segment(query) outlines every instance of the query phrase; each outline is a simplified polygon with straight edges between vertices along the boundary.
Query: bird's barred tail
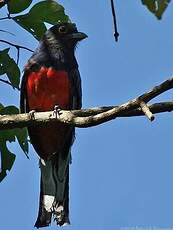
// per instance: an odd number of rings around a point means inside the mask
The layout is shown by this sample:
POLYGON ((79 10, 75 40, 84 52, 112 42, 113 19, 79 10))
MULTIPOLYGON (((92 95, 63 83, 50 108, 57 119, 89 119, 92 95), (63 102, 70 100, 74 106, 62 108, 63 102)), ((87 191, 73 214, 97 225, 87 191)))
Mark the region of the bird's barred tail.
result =
POLYGON ((65 224, 70 224, 69 217, 69 163, 70 153, 65 157, 60 154, 53 155, 50 160, 40 160, 41 177, 40 200, 38 217, 35 226, 37 228, 49 226, 52 218, 56 221, 57 225, 62 226, 67 225, 65 224))

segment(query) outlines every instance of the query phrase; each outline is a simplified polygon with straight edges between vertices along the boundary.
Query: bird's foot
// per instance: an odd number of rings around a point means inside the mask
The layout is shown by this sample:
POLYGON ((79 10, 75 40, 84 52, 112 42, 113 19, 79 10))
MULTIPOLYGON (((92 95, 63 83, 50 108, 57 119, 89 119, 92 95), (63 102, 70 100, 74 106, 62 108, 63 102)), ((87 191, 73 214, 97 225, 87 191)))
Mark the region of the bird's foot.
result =
POLYGON ((54 221, 55 221, 58 223, 56 224, 63 227, 69 225, 70 223, 69 219, 66 215, 63 205, 62 205, 58 203, 56 203, 55 205, 54 203, 53 211, 54 221))
POLYGON ((59 118, 62 113, 61 114, 61 109, 59 105, 56 105, 54 106, 53 117, 54 115, 56 119, 59 118))
POLYGON ((32 110, 29 112, 29 116, 31 120, 34 120, 35 118, 35 113, 36 111, 35 110, 32 110))

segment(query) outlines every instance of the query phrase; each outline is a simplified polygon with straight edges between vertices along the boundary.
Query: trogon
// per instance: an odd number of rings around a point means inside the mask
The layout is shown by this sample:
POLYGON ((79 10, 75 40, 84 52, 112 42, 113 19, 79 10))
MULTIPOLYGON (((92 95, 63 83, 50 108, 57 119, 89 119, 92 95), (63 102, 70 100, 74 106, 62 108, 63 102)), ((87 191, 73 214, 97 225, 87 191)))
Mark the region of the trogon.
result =
MULTIPOLYGON (((22 113, 27 113, 31 111, 43 112, 44 111, 53 111, 55 106, 65 110, 81 109, 81 99, 82 95, 81 88, 81 81, 78 69, 78 64, 75 57, 75 49, 78 42, 87 37, 87 35, 78 31, 75 24, 71 23, 59 23, 46 31, 39 44, 39 46, 28 61, 25 67, 21 85, 21 90, 20 105, 22 113)), ((63 226, 70 223, 69 218, 69 166, 71 154, 70 151, 74 140, 75 132, 75 127, 61 123, 53 123, 55 124, 50 124, 28 127, 28 131, 32 145, 40 158, 41 181, 40 190, 40 200, 38 217, 35 224, 37 228, 49 226, 53 217, 59 226, 63 226)))

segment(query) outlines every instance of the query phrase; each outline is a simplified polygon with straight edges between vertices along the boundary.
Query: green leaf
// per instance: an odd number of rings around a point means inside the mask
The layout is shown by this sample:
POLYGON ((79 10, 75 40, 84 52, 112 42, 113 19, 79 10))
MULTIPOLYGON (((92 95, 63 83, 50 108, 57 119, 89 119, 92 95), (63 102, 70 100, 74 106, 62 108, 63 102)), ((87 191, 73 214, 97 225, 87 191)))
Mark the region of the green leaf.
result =
POLYGON ((2 56, 7 54, 8 54, 8 53, 10 49, 11 48, 7 48, 5 49, 0 51, 0 58, 2 54, 2 56))
MULTIPOLYGON (((0 133, 0 141, 3 142, 9 141, 10 142, 14 142, 15 140, 15 129, 10 129, 12 130, 1 130, 0 133)), ((2 115, 9 114, 7 115, 17 114, 19 113, 19 109, 17 107, 13 106, 9 106, 5 107, 1 104, 0 115, 2 115)))
MULTIPOLYGON (((27 156, 28 152, 28 142, 27 138, 28 136, 27 132, 27 129, 25 128, 20 129, 16 128, 17 129, 10 130, 6 130, 0 131, 0 135, 2 140, 7 141, 11 141, 9 142, 15 141, 15 136, 17 139, 19 144, 23 151, 27 156)), ((17 107, 13 106, 11 106, 3 107, 3 104, 0 108, 0 115, 2 115, 9 114, 7 115, 17 114, 19 113, 19 109, 17 107)))
POLYGON ((161 19, 163 14, 165 11, 168 5, 171 1, 172 0, 151 0, 153 1, 149 0, 142 0, 142 2, 145 6, 146 5, 150 12, 151 12, 159 19, 161 19))
POLYGON ((33 35, 36 39, 40 40, 44 34, 46 30, 46 27, 44 23, 46 22, 53 25, 57 24, 59 21, 64 22, 69 22, 69 18, 66 14, 65 16, 64 8, 63 6, 52 0, 46 0, 38 3, 33 6, 27 14, 14 17, 13 20, 33 35))
MULTIPOLYGON (((12 142, 16 141, 15 140, 14 130, 1 130, 0 133, 0 156, 1 160, 0 173, 0 181, 2 181, 7 174, 7 170, 9 170, 10 171, 12 167, 15 160, 15 155, 8 150, 7 145, 6 146, 7 141, 12 142)), ((5 108, 1 103, 0 114, 2 115, 4 114, 4 110, 5 108)))
POLYGON ((28 150, 29 150, 28 146, 28 142, 27 138, 28 136, 27 129, 25 128, 21 129, 15 129, 15 135, 21 148, 28 158, 28 150))
POLYGON ((1 51, 0 52, 0 72, 3 73, 3 72, 6 73, 7 76, 10 82, 13 86, 14 87, 18 88, 19 87, 20 79, 20 71, 18 65, 15 63, 14 59, 11 58, 8 53, 9 52, 9 48, 1 51))
POLYGON ((3 141, 3 143, 0 139, 0 149, 1 159, 0 174, 0 181, 2 181, 5 177, 7 174, 7 170, 10 171, 12 167, 15 160, 15 156, 16 157, 13 153, 9 151, 6 145, 6 142, 3 141))
POLYGON ((8 10, 10 14, 14 14, 19 13, 23 11, 29 7, 32 2, 32 0, 10 0, 7 5, 8 5, 8 10))
POLYGON ((18 114, 19 113, 19 109, 15 106, 11 105, 11 106, 4 107, 4 105, 0 110, 0 115, 2 115, 9 114, 7 115, 18 114))
POLYGON ((1 130, 0 133, 0 141, 7 142, 5 141, 14 142, 15 141, 15 137, 14 132, 13 130, 1 130))
POLYGON ((33 19, 28 15, 21 15, 23 16, 18 16, 14 18, 13 19, 22 27, 30 33, 38 40, 40 40, 45 32, 46 32, 46 27, 44 23, 40 21, 37 21, 33 19))
POLYGON ((4 108, 3 104, 0 103, 0 111, 4 108))
POLYGON ((1 63, 0 64, 0 75, 4 75, 5 73, 5 72, 1 63))
POLYGON ((55 24, 59 21, 66 22, 70 19, 69 18, 66 14, 65 16, 64 8, 63 6, 59 4, 55 1, 52 1, 48 0, 46 1, 42 1, 34 5, 31 9, 29 13, 31 17, 37 20, 42 20, 40 21, 46 22, 51 24, 55 24))
MULTIPOLYGON (((26 128, 21 129, 15 128, 17 129, 7 130, 1 130, 0 133, 0 156, 1 160, 0 171, 0 181, 2 181, 7 174, 7 170, 10 171, 12 167, 15 160, 15 154, 9 151, 9 150, 7 147, 7 142, 15 142, 17 138, 19 144, 21 148, 24 152, 27 157, 28 157, 28 147, 27 132, 26 128)), ((17 114, 19 113, 19 109, 17 107, 13 106, 9 106, 5 107, 0 103, 0 115, 9 114, 9 115, 13 114, 17 114)))

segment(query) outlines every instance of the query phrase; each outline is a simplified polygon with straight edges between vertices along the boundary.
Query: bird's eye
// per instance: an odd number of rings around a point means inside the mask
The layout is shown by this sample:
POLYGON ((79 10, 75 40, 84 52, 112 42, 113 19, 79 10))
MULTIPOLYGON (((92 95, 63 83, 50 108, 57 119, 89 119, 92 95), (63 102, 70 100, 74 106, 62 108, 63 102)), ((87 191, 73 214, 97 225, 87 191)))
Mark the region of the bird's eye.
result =
POLYGON ((64 26, 60 26, 58 30, 59 30, 59 33, 63 34, 67 32, 67 28, 64 26))

